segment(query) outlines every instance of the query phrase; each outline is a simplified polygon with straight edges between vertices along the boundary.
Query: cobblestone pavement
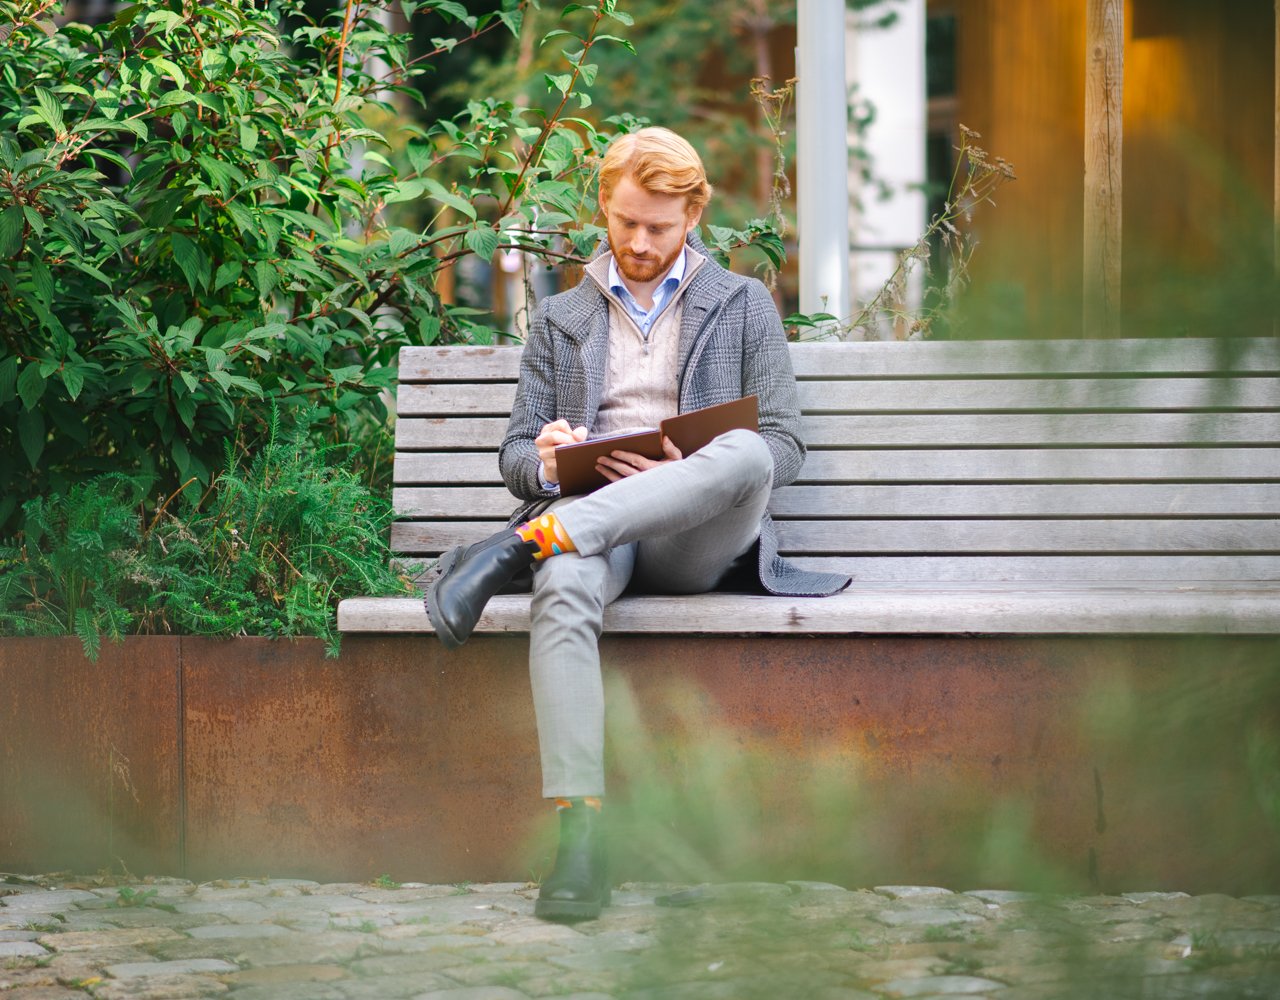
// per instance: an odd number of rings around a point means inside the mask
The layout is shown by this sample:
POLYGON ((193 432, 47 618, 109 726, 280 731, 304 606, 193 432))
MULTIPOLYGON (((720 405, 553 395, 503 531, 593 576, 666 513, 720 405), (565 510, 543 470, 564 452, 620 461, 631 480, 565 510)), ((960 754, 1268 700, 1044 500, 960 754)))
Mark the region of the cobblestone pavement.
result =
POLYGON ((0 1000, 150 1000, 219 997, 241 1000, 511 1000, 559 995, 580 1000, 718 1000, 722 998, 809 998, 835 1000, 952 996, 1029 1000, 1063 997, 1280 998, 1280 897, 1132 893, 1124 896, 1044 897, 1005 891, 950 892, 921 886, 850 890, 821 883, 739 884, 693 887, 625 884, 600 920, 571 926, 543 923, 531 916, 536 890, 526 885, 321 884, 280 878, 195 884, 165 878, 112 888, 66 879, 44 884, 0 882, 0 1000))

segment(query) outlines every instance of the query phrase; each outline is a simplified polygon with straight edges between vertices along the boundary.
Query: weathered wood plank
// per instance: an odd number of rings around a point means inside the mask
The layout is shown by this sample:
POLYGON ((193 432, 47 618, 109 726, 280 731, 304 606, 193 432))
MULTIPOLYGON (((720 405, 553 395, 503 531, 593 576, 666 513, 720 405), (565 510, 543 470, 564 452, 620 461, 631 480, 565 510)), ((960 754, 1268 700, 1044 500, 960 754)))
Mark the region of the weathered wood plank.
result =
MULTIPOLYGON (((969 411, 974 412, 1084 410, 1121 410, 1280 409, 1280 378, 1227 378, 959 380, 808 381, 799 383, 800 408, 807 413, 848 413, 969 411)), ((515 382, 478 384, 446 383, 400 386, 396 407, 400 417, 509 416, 515 397, 515 382)))
POLYGON ((1030 448, 1001 450, 868 450, 864 451, 810 450, 798 482, 892 483, 1014 481, 1080 481, 1269 480, 1280 479, 1280 449, 1269 448, 1077 449, 1043 450, 1030 448))
MULTIPOLYGON (((775 518, 891 517, 896 518, 980 517, 1165 516, 1280 516, 1280 483, 1274 484, 1082 484, 1067 485, 791 486, 775 491, 769 508, 775 518)), ((403 487, 393 490, 393 506, 400 515, 413 518, 506 517, 519 502, 504 487, 442 486, 438 487, 403 487)))
POLYGON ((489 520, 470 520, 423 522, 405 521, 394 522, 391 527, 390 544, 393 552, 417 558, 435 556, 457 545, 468 545, 487 537, 506 525, 506 518, 496 518, 489 520))
POLYGON ((907 376, 968 377, 1059 375, 1099 373, 1148 375, 1181 374, 1280 373, 1280 340, 1269 337, 1246 338, 1140 339, 1101 341, 1034 341, 799 343, 791 345, 791 358, 798 378, 866 378, 907 376))
MULTIPOLYGON (((625 597, 606 608, 604 628, 610 633, 831 634, 1258 634, 1273 635, 1280 631, 1280 593, 1273 588, 1243 584, 1167 585, 1065 585, 1047 586, 927 583, 918 585, 856 584, 848 590, 831 598, 813 599, 720 594, 625 597)), ((431 632, 431 625, 419 599, 361 598, 341 602, 338 627, 344 632, 431 632)), ((491 600, 478 625, 477 633, 528 633, 529 597, 500 596, 491 600)))
POLYGON ((393 466, 395 483, 501 484, 496 451, 443 453, 421 452, 397 452, 393 466))
POLYGON ((1082 516, 1219 517, 1280 516, 1280 484, 1091 484, 1035 485, 824 486, 792 486, 776 491, 769 506, 775 518, 856 517, 932 518, 947 517, 1075 517, 1082 516))
MULTIPOLYGON (((1263 373, 1280 374, 1280 340, 1266 336, 1237 338, 1136 339, 1104 341, 847 342, 793 343, 790 348, 794 369, 801 378, 966 377, 1104 373, 1164 374, 1263 373)), ((405 347, 400 351, 399 382, 432 381, 480 382, 513 380, 518 374, 520 347, 405 347)))
MULTIPOLYGON (((868 483, 1077 481, 1142 482, 1179 481, 1280 480, 1280 449, 1259 448, 1241 449, 1188 448, 1184 449, 1041 450, 1029 449, 940 451, 919 450, 809 451, 799 483, 868 483)), ((495 451, 464 453, 399 452, 395 458, 394 471, 397 484, 501 484, 495 451)))
POLYGON ((1112 583, 1123 581, 1167 583, 1173 581, 1274 581, 1280 585, 1280 556, 1144 555, 1062 556, 1042 555, 1028 556, 981 556, 963 555, 935 556, 793 556, 795 565, 816 571, 848 573, 859 581, 914 582, 1053 582, 1086 581, 1112 583))
POLYGON ((1280 379, 1261 377, 1253 378, 1052 379, 880 380, 805 381, 797 383, 801 408, 806 413, 946 412, 951 411, 988 412, 1049 412, 1066 410, 1151 411, 1274 409, 1280 408, 1280 379))
MULTIPOLYGON (((1053 555, 1123 553, 1280 554, 1280 521, 1269 519, 1196 519, 1174 520, 1133 519, 1029 520, 971 519, 944 520, 900 519, 896 520, 810 521, 782 521, 777 524, 781 550, 784 554, 907 555, 932 556, 944 554, 1049 554, 1053 555)), ((414 555, 437 554, 455 545, 473 543, 501 528, 504 519, 443 521, 400 521, 392 526, 391 543, 394 551, 414 555)))
POLYGON ((467 450, 490 449, 496 452, 506 432, 508 422, 506 418, 488 417, 472 417, 468 418, 401 418, 396 421, 395 442, 397 450, 410 449, 429 449, 436 450, 463 449, 467 450))
MULTIPOLYGON (((1043 414, 957 414, 942 420, 933 415, 810 416, 802 418, 802 434, 809 447, 873 448, 988 447, 1135 445, 1159 446, 1216 443, 1255 445, 1280 445, 1280 412, 1269 413, 1043 414)), ((497 448, 506 432, 507 419, 494 417, 406 418, 396 421, 396 449, 466 449, 497 448)))
POLYGON ((802 434, 809 447, 928 447, 941 445, 958 448, 992 446, 1146 445, 1154 446, 1204 443, 1261 444, 1280 443, 1280 413, 1086 414, 956 414, 943 419, 928 415, 811 416, 802 419, 802 434))
POLYGON ((398 515, 410 518, 448 518, 455 517, 478 518, 506 518, 520 502, 504 487, 443 486, 439 487, 399 487, 392 490, 392 505, 398 515))
POLYGON ((1177 552, 1280 554, 1280 521, 1272 519, 1198 519, 1176 520, 1125 519, 1039 520, 953 520, 782 521, 777 525, 781 552, 822 554, 897 553, 932 555, 950 552, 1043 554, 1177 552))
POLYGON ((444 381, 477 382, 514 380, 518 375, 521 346, 514 345, 491 347, 459 346, 429 347, 402 347, 399 353, 398 381, 402 384, 424 381, 444 381))

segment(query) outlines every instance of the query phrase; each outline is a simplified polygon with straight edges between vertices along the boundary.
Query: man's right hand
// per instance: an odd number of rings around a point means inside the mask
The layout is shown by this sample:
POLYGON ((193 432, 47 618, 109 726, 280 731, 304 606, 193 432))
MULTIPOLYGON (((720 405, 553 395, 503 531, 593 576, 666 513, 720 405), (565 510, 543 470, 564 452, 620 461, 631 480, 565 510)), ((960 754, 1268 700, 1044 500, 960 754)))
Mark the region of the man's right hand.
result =
POLYGON ((586 426, 571 428, 568 422, 562 419, 544 425, 534 442, 543 466, 545 480, 550 483, 559 483, 555 454, 555 448, 560 445, 585 441, 588 433, 586 426))

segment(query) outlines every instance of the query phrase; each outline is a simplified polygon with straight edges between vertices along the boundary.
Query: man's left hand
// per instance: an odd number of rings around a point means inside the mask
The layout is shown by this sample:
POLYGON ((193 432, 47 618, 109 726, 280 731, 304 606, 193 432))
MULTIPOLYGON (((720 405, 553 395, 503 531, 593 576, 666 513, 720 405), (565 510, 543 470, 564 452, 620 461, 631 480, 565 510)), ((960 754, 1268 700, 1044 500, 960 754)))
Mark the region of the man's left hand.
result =
POLYGON ((597 459, 596 469, 612 483, 621 479, 673 461, 681 460, 684 456, 669 438, 664 437, 662 443, 666 458, 656 460, 634 453, 619 450, 597 459))

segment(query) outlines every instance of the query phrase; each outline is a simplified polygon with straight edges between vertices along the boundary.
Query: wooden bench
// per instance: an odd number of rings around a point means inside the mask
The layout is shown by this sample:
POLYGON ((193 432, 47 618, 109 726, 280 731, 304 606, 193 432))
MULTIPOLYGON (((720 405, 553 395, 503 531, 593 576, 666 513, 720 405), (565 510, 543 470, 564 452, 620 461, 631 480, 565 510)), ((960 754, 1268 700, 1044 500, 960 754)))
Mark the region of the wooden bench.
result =
MULTIPOLYGON (((810 452, 799 481, 775 494, 771 504, 784 554, 803 565, 849 572, 855 583, 837 597, 816 600, 724 593, 688 597, 626 596, 608 609, 605 626, 608 633, 1126 635, 1154 634, 1269 635, 1280 633, 1280 342, 1272 338, 1017 342, 804 343, 791 346, 810 452)), ((393 549, 404 557, 430 561, 453 545, 477 540, 496 530, 518 503, 500 483, 496 454, 515 392, 520 348, 440 347, 401 350, 396 435, 393 549)), ((341 602, 338 627, 345 633, 428 632, 432 628, 419 599, 359 598, 341 602)), ((529 597, 501 596, 491 602, 476 633, 527 632, 529 597)))

